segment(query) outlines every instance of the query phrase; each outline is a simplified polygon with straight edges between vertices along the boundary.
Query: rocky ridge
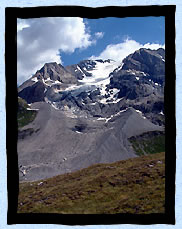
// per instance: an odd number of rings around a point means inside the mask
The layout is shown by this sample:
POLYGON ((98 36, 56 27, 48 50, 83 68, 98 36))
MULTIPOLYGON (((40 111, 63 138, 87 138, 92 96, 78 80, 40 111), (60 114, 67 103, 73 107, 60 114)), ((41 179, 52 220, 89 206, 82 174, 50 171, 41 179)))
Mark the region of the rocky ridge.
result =
POLYGON ((107 163, 138 156, 128 139, 147 132, 156 131, 163 131, 165 123, 164 97, 165 77, 165 52, 162 48, 157 50, 141 49, 125 58, 121 64, 112 60, 85 60, 75 65, 64 67, 60 64, 54 63, 45 64, 39 71, 19 87, 18 92, 19 97, 23 98, 30 104, 32 109, 39 109, 38 115, 33 122, 22 128, 22 131, 29 129, 35 130, 31 135, 19 140, 18 144, 19 166, 21 166, 20 180, 36 180, 49 177, 63 173, 71 172, 88 166, 97 163, 107 163))

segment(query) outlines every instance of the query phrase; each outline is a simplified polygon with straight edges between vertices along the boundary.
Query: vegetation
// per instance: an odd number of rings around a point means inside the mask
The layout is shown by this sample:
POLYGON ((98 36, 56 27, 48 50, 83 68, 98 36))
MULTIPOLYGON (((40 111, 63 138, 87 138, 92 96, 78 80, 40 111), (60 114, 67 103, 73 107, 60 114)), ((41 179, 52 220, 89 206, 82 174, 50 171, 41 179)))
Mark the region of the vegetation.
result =
POLYGON ((151 131, 153 132, 148 132, 141 135, 140 136, 132 137, 129 139, 132 144, 133 147, 135 151, 138 156, 149 154, 159 153, 160 152, 164 152, 165 150, 165 133, 161 131, 151 131))
POLYGON ((38 111, 31 110, 27 110, 28 107, 29 109, 28 103, 27 105, 26 101, 19 97, 18 98, 18 111, 17 116, 18 124, 18 128, 21 128, 26 125, 33 121, 35 119, 37 112, 38 111))
POLYGON ((127 213, 141 214, 158 213, 165 213, 165 152, 162 153, 152 154, 117 162, 110 164, 97 164, 73 173, 61 175, 45 180, 30 182, 20 183, 18 209, 18 213, 47 213, 78 214, 104 214, 127 213))

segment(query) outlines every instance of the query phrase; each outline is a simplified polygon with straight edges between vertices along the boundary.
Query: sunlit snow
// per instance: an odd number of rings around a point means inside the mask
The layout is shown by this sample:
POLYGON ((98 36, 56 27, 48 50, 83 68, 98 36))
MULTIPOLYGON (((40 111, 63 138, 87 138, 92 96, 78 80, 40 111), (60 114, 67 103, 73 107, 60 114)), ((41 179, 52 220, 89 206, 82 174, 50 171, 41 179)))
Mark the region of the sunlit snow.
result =
POLYGON ((38 109, 27 108, 27 110, 36 111, 40 110, 38 109))
POLYGON ((39 82, 38 81, 37 77, 33 77, 31 80, 35 82, 39 82))
POLYGON ((77 68, 81 73, 82 71, 83 76, 86 77, 86 76, 83 72, 79 66, 77 66, 77 68))
POLYGON ((140 110, 136 110, 135 108, 135 111, 141 115, 143 119, 147 119, 146 118, 140 110))
POLYGON ((127 108, 123 110, 122 110, 115 114, 110 116, 111 117, 106 118, 100 117, 96 120, 100 121, 105 120, 105 124, 106 123, 114 117, 118 116, 122 113, 128 110, 128 108, 127 108))
POLYGON ((112 60, 109 64, 108 62, 102 63, 98 61, 94 61, 96 62, 95 68, 91 70, 87 70, 87 72, 92 74, 92 76, 86 76, 81 80, 78 81, 81 82, 81 83, 89 85, 104 86, 108 84, 109 84, 110 80, 109 75, 113 70, 117 68, 120 63, 113 61, 112 60))

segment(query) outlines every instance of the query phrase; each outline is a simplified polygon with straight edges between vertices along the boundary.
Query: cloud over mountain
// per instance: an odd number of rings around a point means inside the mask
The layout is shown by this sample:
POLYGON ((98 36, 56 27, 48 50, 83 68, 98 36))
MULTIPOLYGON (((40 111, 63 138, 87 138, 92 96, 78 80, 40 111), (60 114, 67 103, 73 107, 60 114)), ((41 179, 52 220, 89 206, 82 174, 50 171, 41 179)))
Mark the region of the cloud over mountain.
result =
MULTIPOLYGON (((71 53, 75 51, 75 48, 84 49, 96 43, 95 38, 93 41, 90 34, 86 29, 86 27, 82 18, 73 18, 69 17, 65 18, 38 18, 34 19, 18 20, 17 28, 18 32, 17 36, 18 58, 18 76, 19 82, 23 82, 27 77, 33 73, 38 69, 45 63, 50 62, 62 63, 59 53, 59 51, 71 53)), ((103 34, 98 33, 98 36, 103 34)))
POLYGON ((105 49, 97 56, 91 56, 90 59, 112 59, 116 61, 120 61, 120 62, 127 56, 132 53, 141 48, 147 48, 156 50, 156 49, 160 48, 164 48, 164 45, 162 45, 154 43, 147 43, 143 45, 138 42, 134 40, 126 38, 123 42, 116 44, 111 44, 107 45, 105 49))
POLYGON ((89 54, 84 56, 93 59, 112 59, 120 62, 128 55, 141 48, 146 48, 157 49, 165 46, 154 43, 150 43, 142 44, 128 37, 122 42, 116 44, 112 44, 111 41, 106 39, 108 35, 108 31, 103 31, 102 28, 97 28, 96 26, 91 29, 89 24, 82 18, 76 17, 58 17, 52 18, 48 18, 22 19, 18 19, 17 26, 17 54, 18 84, 20 84, 33 74, 46 63, 55 62, 63 64, 63 53, 70 54, 76 53, 76 49, 82 51, 87 50, 91 47, 89 54), (102 43, 103 51, 99 54, 95 54, 97 50, 101 50, 97 45, 102 43), (102 41, 98 42, 102 39, 102 41))

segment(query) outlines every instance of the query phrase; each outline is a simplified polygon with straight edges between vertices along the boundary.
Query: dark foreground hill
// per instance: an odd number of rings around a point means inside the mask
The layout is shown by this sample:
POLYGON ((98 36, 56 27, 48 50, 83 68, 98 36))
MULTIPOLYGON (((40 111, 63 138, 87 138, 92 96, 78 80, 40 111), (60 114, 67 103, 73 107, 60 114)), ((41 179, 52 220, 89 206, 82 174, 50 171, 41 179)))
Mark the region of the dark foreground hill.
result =
POLYGON ((164 213, 165 209, 165 153, 158 153, 156 154, 148 155, 121 161, 110 164, 100 164, 94 165, 76 172, 57 176, 49 179, 35 182, 30 182, 20 183, 20 187, 18 209, 18 213, 47 213, 76 214, 104 214, 127 213, 141 214, 158 213, 164 213))

